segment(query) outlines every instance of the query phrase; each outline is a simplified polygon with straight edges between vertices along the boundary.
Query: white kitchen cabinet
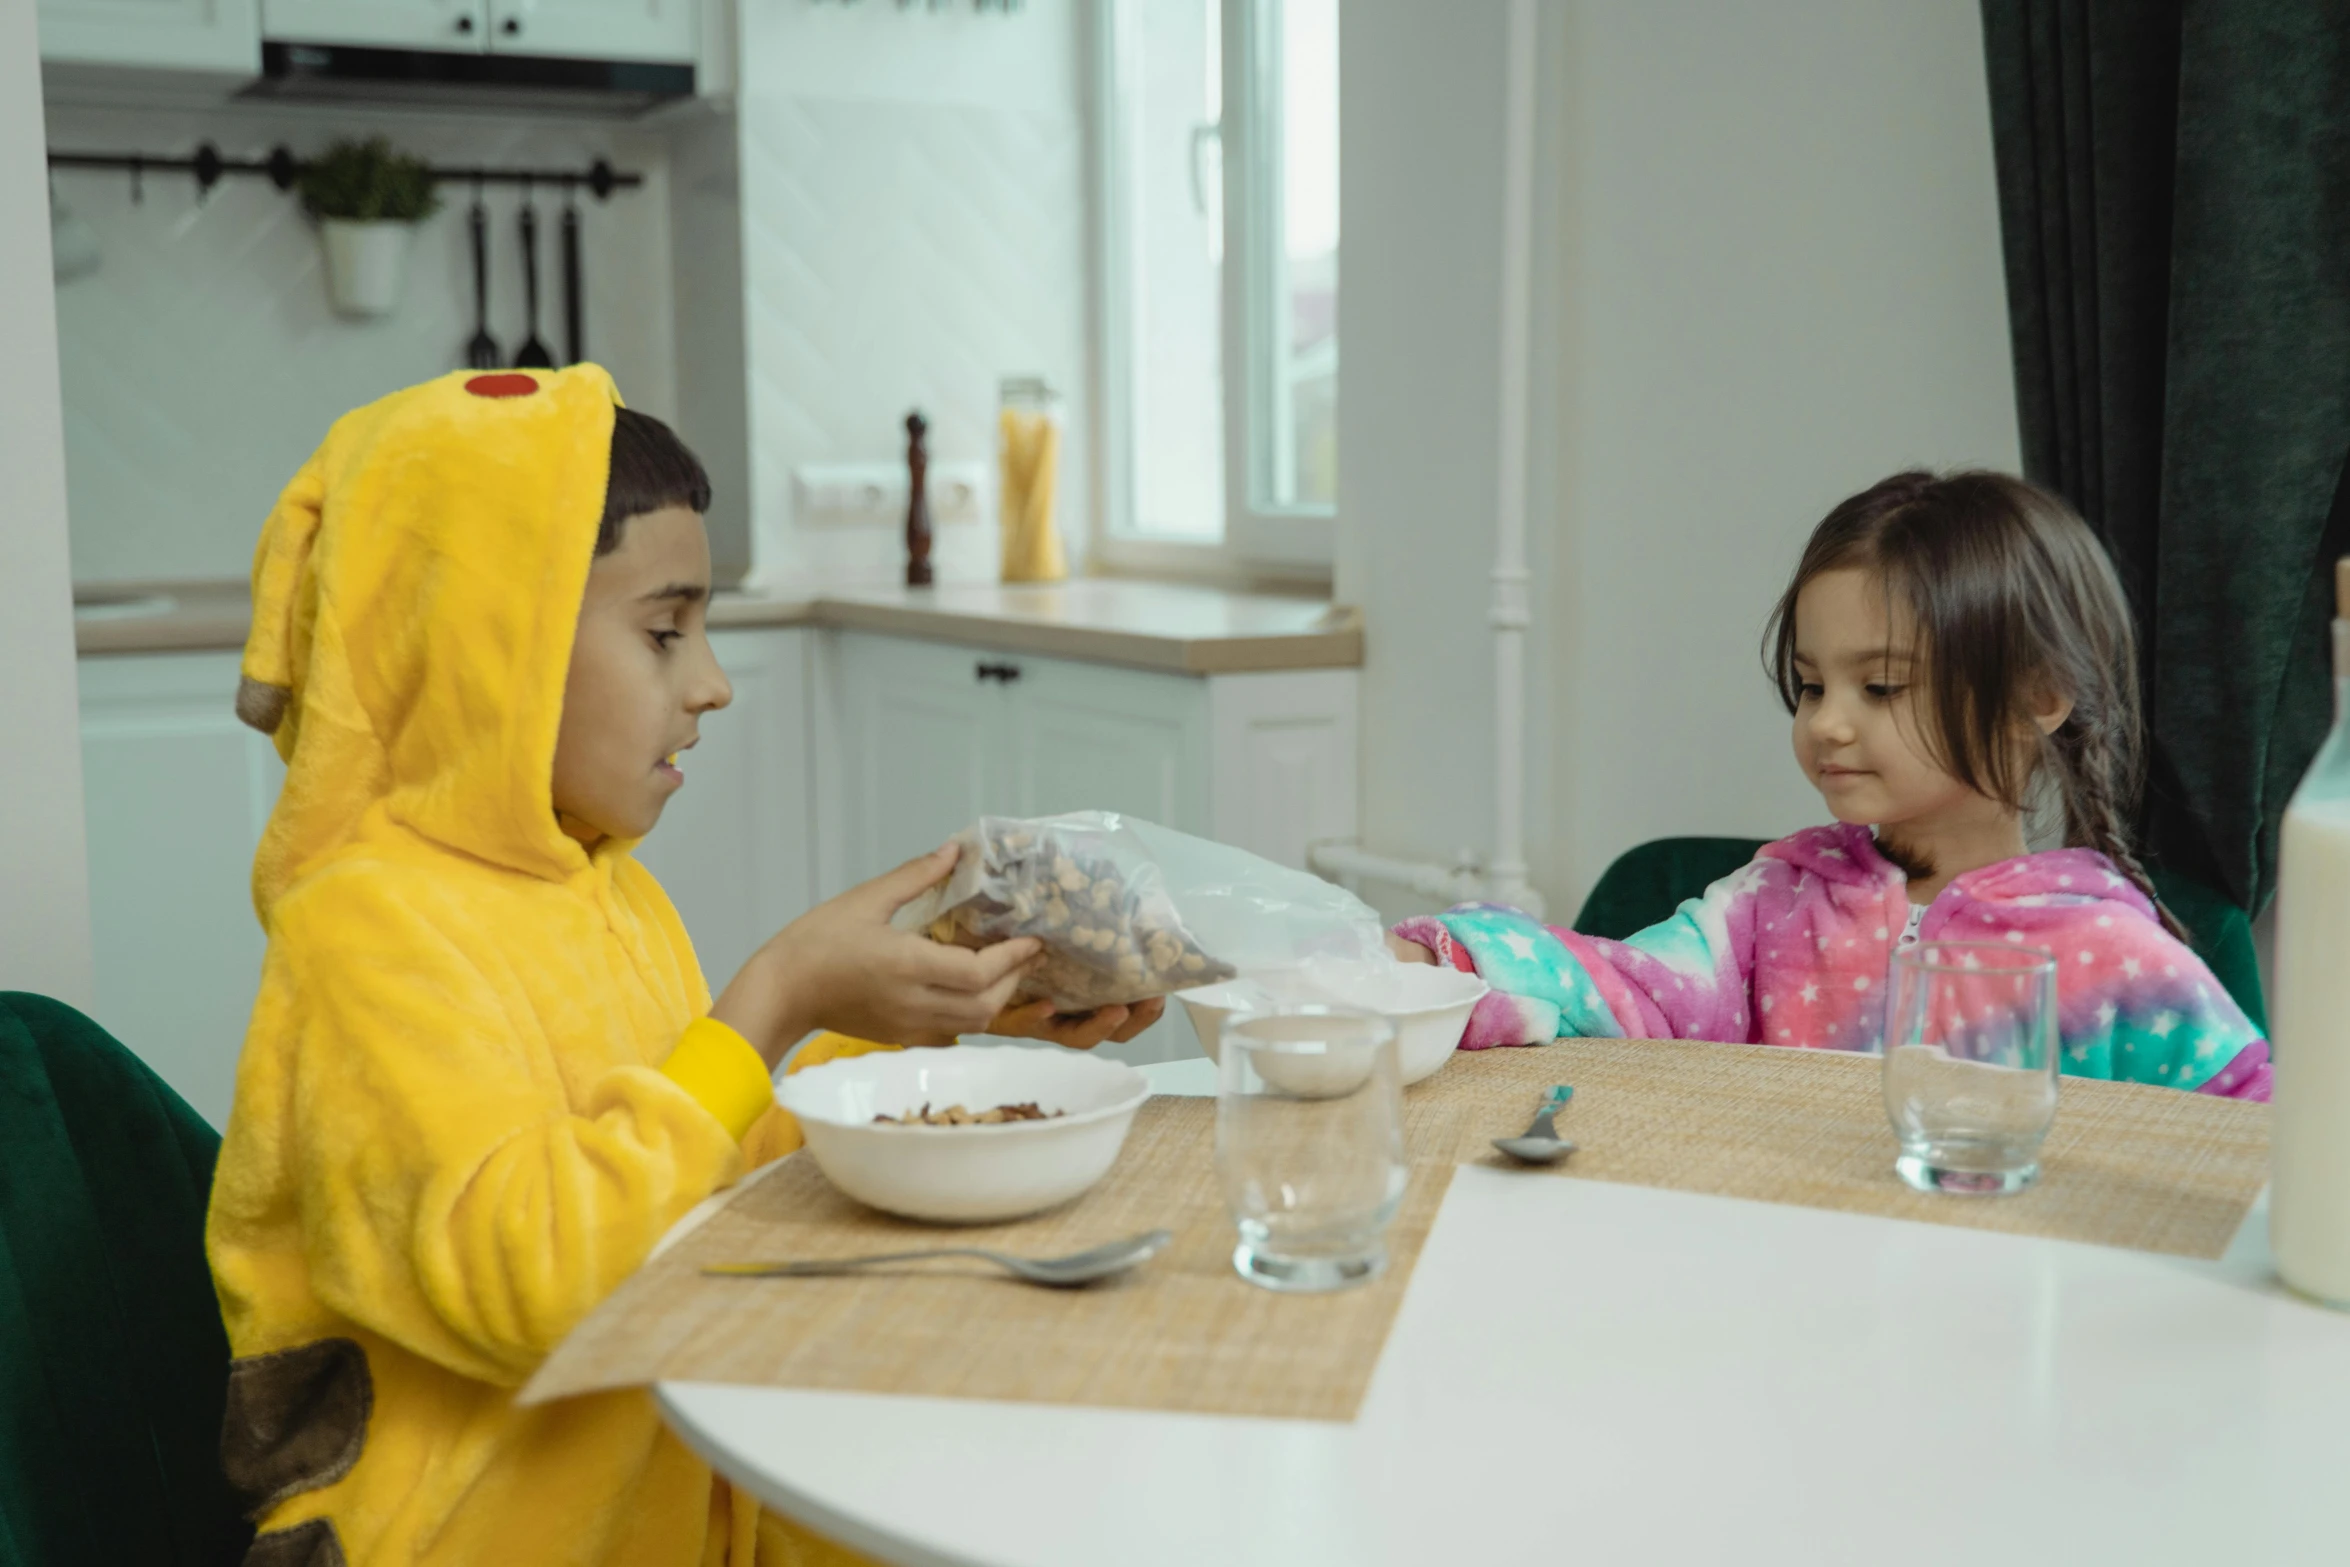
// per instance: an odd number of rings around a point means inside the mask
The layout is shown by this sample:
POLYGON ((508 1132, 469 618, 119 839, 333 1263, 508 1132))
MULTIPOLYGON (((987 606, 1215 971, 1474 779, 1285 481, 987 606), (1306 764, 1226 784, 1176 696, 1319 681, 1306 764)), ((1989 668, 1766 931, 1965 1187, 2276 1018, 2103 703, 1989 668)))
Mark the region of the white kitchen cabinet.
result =
POLYGON ((490 47, 494 50, 560 58, 611 59, 692 64, 697 60, 700 0, 489 0, 491 17, 490 47))
POLYGON ((933 848, 981 815, 1027 816, 1072 809, 1114 809, 1198 831, 1204 803, 1205 690, 1201 681, 866 633, 838 633, 833 641, 838 741, 817 748, 836 756, 838 832, 820 817, 820 838, 835 849, 822 867, 827 892, 836 892, 933 848))
POLYGON ((39 0, 38 19, 41 56, 46 62, 80 65, 157 68, 252 77, 260 71, 260 29, 258 0, 39 0))
POLYGON ((732 705, 701 720, 701 741, 680 763, 687 780, 636 854, 661 881, 685 923, 713 993, 722 988, 751 952, 814 903, 812 867, 813 785, 808 744, 807 632, 795 630, 714 632, 711 642, 735 689, 732 705))
POLYGON ((1111 810, 1195 832, 1207 832, 1209 755, 1207 681, 1060 659, 1003 659, 1002 668, 1019 670, 1018 679, 1004 686, 1011 718, 1003 733, 1011 815, 1032 816, 1083 810, 1111 810))
POLYGON ((87 657, 78 666, 95 969, 94 1016, 215 1126, 226 1123, 236 1064, 258 982, 264 943, 249 891, 252 859, 284 772, 270 741, 237 721, 232 710, 240 659, 231 653, 87 657))
POLYGON ((827 896, 933 848, 980 814, 1004 810, 1007 795, 1000 735, 1007 718, 1003 688, 975 677, 975 660, 963 652, 921 642, 851 634, 836 638, 832 647, 840 731, 837 746, 818 742, 843 805, 837 834, 819 815, 820 883, 827 896))
POLYGON ((262 32, 273 41, 429 49, 465 53, 511 53, 545 57, 693 63, 697 57, 700 0, 262 0, 262 32))
MULTIPOLYGON (((1352 669, 1192 676, 858 632, 841 632, 821 649, 817 687, 819 889, 833 894, 935 846, 982 814, 1026 816, 1090 809, 1117 811, 1222 841, 1302 869, 1312 842, 1356 836, 1356 675, 1352 669)), ((1196 1043, 1179 1014, 1112 1053, 1137 1062, 1196 1054, 1196 1043)))
POLYGON ((262 31, 273 41, 435 50, 464 53, 485 52, 490 35, 489 0, 262 0, 262 31))
POLYGON ((1197 676, 998 652, 958 644, 843 631, 818 652, 816 750, 831 778, 819 780, 819 886, 829 895, 926 850, 982 814, 1026 816, 1087 809, 1115 810, 1223 841, 1301 869, 1313 842, 1356 836, 1356 671, 1341 669, 1197 676))
POLYGON ((1209 824, 1206 835, 1285 865, 1304 869, 1314 843, 1356 839, 1359 767, 1356 669, 1325 669, 1224 675, 1208 679, 1209 824))

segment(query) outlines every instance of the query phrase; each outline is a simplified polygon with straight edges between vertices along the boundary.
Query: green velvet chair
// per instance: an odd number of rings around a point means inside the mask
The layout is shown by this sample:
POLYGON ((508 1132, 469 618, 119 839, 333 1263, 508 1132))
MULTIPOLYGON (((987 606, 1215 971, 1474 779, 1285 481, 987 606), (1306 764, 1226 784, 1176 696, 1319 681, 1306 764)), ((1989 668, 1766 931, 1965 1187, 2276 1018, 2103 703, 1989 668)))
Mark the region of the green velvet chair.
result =
MULTIPOLYGON (((1620 939, 1670 916, 1681 902, 1749 862, 1763 845, 1763 840, 1692 837, 1653 840, 1627 851, 1610 866, 1592 890, 1572 926, 1581 934, 1620 939)), ((2222 894, 2196 880, 2157 868, 2151 873, 2158 895, 2189 933, 2190 944, 2259 1030, 2266 1033, 2265 1005, 2250 923, 2245 913, 2222 894)))
POLYGON ((239 1561, 252 1535, 220 1470, 219 1442, 230 1354, 203 1250, 204 1217, 219 1141, 217 1134, 129 1051, 69 1006, 30 995, 0 992, 0 1567, 79 1567, 82 1563, 207 1567, 239 1561))

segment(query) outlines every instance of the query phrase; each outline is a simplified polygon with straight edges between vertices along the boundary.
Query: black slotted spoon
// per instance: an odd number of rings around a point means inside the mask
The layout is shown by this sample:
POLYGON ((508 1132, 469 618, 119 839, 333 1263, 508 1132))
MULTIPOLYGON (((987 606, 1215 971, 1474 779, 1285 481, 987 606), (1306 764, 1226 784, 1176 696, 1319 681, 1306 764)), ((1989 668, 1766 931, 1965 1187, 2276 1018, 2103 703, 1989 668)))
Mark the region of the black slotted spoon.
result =
POLYGON ((529 332, 525 341, 516 352, 514 363, 515 368, 553 368, 557 364, 552 352, 538 336, 539 304, 539 271, 537 261, 537 222, 534 195, 526 185, 520 217, 520 226, 524 263, 529 332))
POLYGON ((567 363, 578 364, 587 358, 584 340, 584 291, 581 268, 581 229, 579 213, 567 182, 562 220, 562 262, 567 363))
POLYGON ((471 241, 476 299, 476 330, 465 349, 468 368, 487 370, 502 367, 503 359, 499 346, 487 330, 487 213, 482 199, 481 186, 477 180, 468 219, 471 241))

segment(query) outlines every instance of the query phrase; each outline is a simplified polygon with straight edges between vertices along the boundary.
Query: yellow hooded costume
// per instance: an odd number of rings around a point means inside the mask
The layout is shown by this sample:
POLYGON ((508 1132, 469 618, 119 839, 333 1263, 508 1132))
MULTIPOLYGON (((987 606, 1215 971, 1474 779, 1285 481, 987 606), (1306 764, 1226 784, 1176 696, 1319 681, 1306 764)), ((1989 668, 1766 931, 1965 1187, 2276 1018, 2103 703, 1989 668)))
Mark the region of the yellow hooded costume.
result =
POLYGON ((347 414, 285 491, 261 536, 239 714, 273 734, 290 771, 255 864, 254 893, 269 945, 212 1199, 207 1242, 234 1356, 222 1458, 262 1525, 254 1563, 736 1563, 852 1561, 734 1497, 632 1391, 518 1410, 510 1393, 696 1202, 799 1141, 755 1050, 706 1014, 710 996, 676 911, 624 842, 583 847, 557 827, 550 780, 570 651, 604 496, 616 392, 599 368, 439 379, 347 414))

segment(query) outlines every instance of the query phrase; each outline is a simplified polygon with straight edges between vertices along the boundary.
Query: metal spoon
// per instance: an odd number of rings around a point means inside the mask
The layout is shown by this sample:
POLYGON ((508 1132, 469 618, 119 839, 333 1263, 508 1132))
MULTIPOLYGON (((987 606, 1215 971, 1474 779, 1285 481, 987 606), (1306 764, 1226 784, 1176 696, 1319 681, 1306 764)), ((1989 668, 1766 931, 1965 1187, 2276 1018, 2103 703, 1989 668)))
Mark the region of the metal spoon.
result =
POLYGON ((701 1269, 707 1275, 738 1277, 799 1277, 841 1274, 872 1265, 952 1257, 972 1257, 991 1262, 1032 1283, 1053 1287, 1069 1287, 1085 1284, 1135 1267, 1164 1249, 1174 1237, 1162 1228, 1058 1258, 1034 1259, 973 1247, 935 1248, 848 1258, 799 1261, 714 1264, 701 1269))
POLYGON ((1575 1151, 1576 1143, 1558 1137, 1553 1116, 1573 1094, 1572 1086, 1561 1084, 1550 1089, 1525 1134, 1514 1137, 1492 1139, 1492 1145, 1505 1154, 1528 1163, 1546 1164, 1554 1162, 1575 1151))

